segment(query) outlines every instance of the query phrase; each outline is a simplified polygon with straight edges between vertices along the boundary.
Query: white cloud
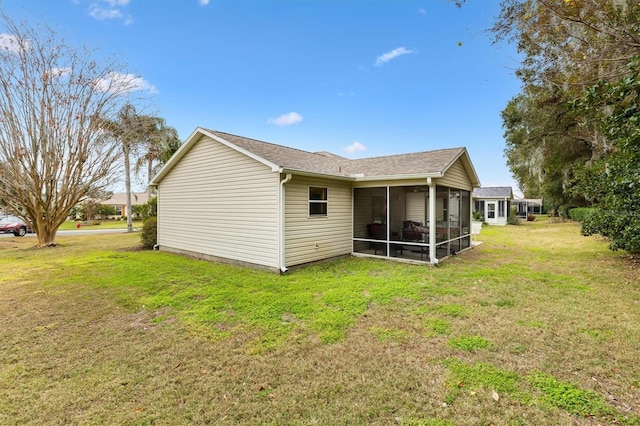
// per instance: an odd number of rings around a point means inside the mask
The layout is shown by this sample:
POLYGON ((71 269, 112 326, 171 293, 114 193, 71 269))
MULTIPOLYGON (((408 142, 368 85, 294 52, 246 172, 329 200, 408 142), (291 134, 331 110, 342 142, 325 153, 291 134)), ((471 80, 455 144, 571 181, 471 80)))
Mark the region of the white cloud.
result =
POLYGON ((0 36, 0 49, 12 53, 17 53, 24 49, 24 50, 28 50, 31 46, 31 42, 27 40, 23 41, 21 45, 20 41, 16 37, 10 34, 2 33, 0 36))
POLYGON ((104 2, 108 4, 112 7, 123 6, 125 6, 129 4, 130 0, 103 0, 104 2))
POLYGON ((417 11, 419 14, 426 15, 427 12, 426 11, 424 8, 419 8, 417 11))
POLYGON ((361 143, 357 141, 354 142, 354 143, 348 146, 343 148, 343 151, 350 154, 355 154, 353 153, 359 152, 366 151, 367 147, 361 143))
POLYGON ((414 53, 414 51, 404 47, 400 47, 388 52, 387 52, 380 56, 376 59, 375 66, 379 67, 397 57, 402 55, 414 53))
POLYGON ((210 2, 210 0, 198 0, 200 5, 205 6, 209 4, 210 2))
POLYGON ((100 0, 100 3, 92 3, 89 7, 89 15, 97 20, 118 19, 124 20, 124 24, 129 26, 133 21, 131 15, 124 13, 121 8, 127 6, 130 0, 100 0))
POLYGON ((71 68, 67 67, 57 67, 49 70, 46 74, 50 77, 60 77, 68 75, 71 73, 71 68))
POLYGON ((286 126, 298 123, 302 121, 303 117, 299 114, 295 112, 291 112, 282 115, 275 119, 271 118, 268 119, 268 123, 273 124, 280 126, 286 126))
POLYGON ((145 91, 154 94, 158 93, 156 87, 152 85, 141 77, 137 77, 131 74, 116 73, 114 72, 109 74, 106 78, 99 79, 95 83, 98 90, 105 92, 112 92, 120 94, 125 94, 137 91, 145 91))
POLYGON ((117 9, 107 9, 103 8, 96 4, 92 4, 90 8, 89 15, 97 20, 101 20, 122 18, 123 16, 121 11, 117 9))

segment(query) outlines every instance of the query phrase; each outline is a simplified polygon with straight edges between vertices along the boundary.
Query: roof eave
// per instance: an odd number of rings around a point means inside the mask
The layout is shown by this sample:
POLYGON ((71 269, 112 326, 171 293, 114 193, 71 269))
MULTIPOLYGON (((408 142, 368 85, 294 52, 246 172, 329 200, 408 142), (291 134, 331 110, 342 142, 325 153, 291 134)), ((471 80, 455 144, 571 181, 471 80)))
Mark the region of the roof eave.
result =
POLYGON ((397 180, 413 180, 420 179, 437 178, 441 178, 444 176, 443 173, 437 172, 439 173, 417 174, 391 175, 369 176, 357 175, 359 174, 353 175, 353 179, 357 182, 361 182, 397 180))
POLYGON ((332 174, 328 173, 312 172, 304 170, 291 168, 282 168, 278 171, 281 173, 290 173, 294 175, 322 178, 345 181, 358 182, 385 181, 413 180, 433 178, 441 178, 445 175, 441 173, 416 174, 396 175, 386 175, 366 176, 355 174, 349 176, 332 174))
POLYGON ((478 199, 501 199, 508 200, 513 199, 513 197, 503 196, 480 196, 476 195, 472 197, 478 199))
POLYGON ((280 168, 278 171, 281 173, 290 173, 294 175, 312 177, 331 179, 335 180, 348 181, 353 181, 354 179, 352 176, 338 175, 328 173, 314 172, 304 170, 300 169, 290 168, 280 168))

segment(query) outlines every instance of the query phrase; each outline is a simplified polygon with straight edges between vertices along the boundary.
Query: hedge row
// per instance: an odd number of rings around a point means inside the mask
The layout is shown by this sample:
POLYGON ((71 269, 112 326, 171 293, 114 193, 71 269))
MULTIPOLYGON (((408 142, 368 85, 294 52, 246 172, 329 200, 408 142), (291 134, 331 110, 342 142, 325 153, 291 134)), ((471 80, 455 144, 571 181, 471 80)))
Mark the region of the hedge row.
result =
POLYGON ((582 222, 589 217, 590 217, 594 210, 593 208, 581 207, 579 208, 574 208, 569 210, 569 216, 571 220, 582 222))

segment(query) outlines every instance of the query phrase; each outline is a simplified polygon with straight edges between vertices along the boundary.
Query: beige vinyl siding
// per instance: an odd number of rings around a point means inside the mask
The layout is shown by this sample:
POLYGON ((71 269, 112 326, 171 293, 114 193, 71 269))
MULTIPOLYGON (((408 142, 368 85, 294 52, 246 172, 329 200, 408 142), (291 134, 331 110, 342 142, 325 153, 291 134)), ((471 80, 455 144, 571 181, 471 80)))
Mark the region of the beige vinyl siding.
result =
POLYGON ((207 137, 203 137, 162 180, 158 189, 158 243, 161 249, 167 248, 274 268, 278 268, 278 206, 279 176, 267 166, 207 137))
POLYGON ((436 184, 440 186, 446 186, 454 188, 462 189, 471 191, 473 189, 468 175, 460 159, 459 159, 448 169, 443 178, 436 180, 436 184))
POLYGON ((352 193, 351 184, 347 182, 318 179, 294 175, 291 181, 285 185, 285 198, 286 202, 285 215, 285 254, 287 267, 352 253, 351 231, 352 227, 352 193), (328 188, 328 213, 326 217, 310 217, 308 209, 308 190, 310 186, 328 188))

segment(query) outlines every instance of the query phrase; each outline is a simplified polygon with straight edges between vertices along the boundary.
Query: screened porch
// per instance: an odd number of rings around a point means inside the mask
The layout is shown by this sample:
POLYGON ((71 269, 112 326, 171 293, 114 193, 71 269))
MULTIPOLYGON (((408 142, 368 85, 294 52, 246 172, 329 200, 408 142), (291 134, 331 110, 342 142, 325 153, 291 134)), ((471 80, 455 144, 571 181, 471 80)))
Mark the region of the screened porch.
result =
POLYGON ((388 186, 361 188, 354 188, 353 207, 353 252, 360 254, 432 263, 454 254, 471 246, 470 226, 471 222, 471 195, 470 191, 435 185, 431 188, 427 185, 410 185, 408 186, 388 186))

